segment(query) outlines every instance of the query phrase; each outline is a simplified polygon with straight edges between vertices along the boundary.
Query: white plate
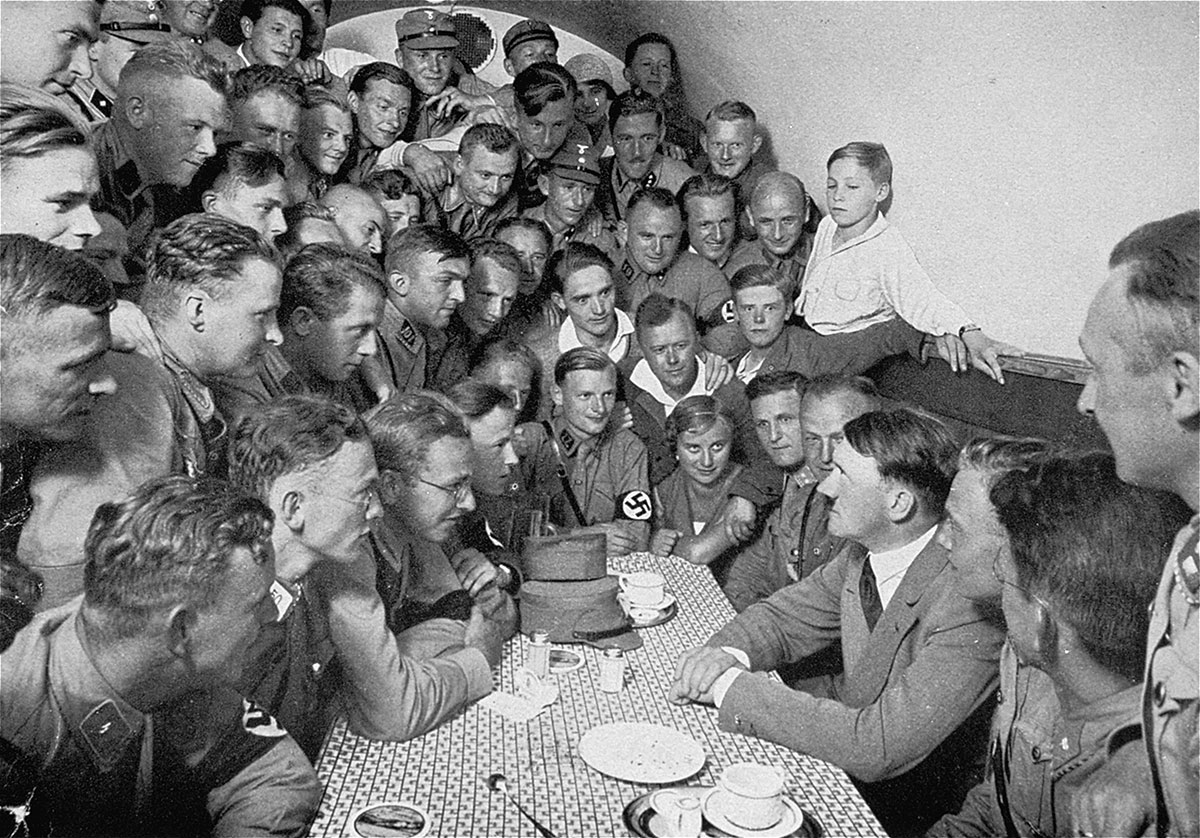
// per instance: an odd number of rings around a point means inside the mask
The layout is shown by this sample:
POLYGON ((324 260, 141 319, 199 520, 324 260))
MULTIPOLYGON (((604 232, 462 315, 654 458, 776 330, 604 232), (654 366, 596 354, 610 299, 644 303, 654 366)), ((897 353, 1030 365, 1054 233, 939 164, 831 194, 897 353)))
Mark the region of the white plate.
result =
POLYGON ((711 790, 702 799, 701 804, 703 816, 716 828, 738 838, 783 838, 799 830, 803 824, 804 818, 803 812, 797 803, 785 794, 782 799, 786 808, 783 818, 773 826, 762 829, 750 829, 733 823, 721 813, 720 798, 729 794, 719 787, 711 790))
POLYGON ((661 784, 676 782, 688 778, 702 769, 706 759, 705 751, 696 740, 672 728, 653 724, 620 722, 599 726, 588 731, 579 742, 579 755, 589 766, 606 775, 631 782, 661 784))

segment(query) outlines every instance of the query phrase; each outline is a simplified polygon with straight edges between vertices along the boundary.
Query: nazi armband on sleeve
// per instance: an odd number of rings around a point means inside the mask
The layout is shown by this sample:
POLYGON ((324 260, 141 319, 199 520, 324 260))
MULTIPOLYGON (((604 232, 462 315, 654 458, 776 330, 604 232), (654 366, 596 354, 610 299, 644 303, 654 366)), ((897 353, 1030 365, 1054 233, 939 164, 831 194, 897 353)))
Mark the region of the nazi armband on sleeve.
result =
POLYGON ((636 489, 624 493, 618 497, 615 506, 614 520, 649 521, 653 518, 653 502, 649 492, 640 489, 636 489))

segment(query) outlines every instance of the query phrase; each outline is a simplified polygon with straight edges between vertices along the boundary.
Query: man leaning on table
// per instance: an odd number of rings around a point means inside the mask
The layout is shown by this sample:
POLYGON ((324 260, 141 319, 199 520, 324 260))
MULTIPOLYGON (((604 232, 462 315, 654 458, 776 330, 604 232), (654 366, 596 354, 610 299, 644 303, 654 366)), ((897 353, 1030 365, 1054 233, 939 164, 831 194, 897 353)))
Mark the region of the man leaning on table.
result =
POLYGON ((943 813, 955 810, 982 772, 1003 632, 984 620, 973 603, 958 593, 946 551, 933 539, 956 467, 957 447, 951 433, 935 419, 905 409, 869 412, 848 422, 820 491, 834 499, 828 523, 830 533, 851 540, 834 559, 801 581, 748 608, 701 647, 682 654, 669 695, 675 703, 713 703, 719 708, 721 727, 773 741, 832 763, 849 772, 889 835, 918 835, 943 813), (758 674, 817 652, 841 641, 845 673, 835 680, 833 698, 819 698, 758 674))

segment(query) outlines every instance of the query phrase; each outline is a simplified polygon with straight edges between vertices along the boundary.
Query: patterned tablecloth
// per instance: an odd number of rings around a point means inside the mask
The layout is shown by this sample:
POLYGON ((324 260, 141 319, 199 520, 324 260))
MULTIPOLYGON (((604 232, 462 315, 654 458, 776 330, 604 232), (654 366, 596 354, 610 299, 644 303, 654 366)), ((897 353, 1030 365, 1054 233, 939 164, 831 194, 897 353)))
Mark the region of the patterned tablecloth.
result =
MULTIPOLYGON (((656 786, 619 781, 591 769, 577 754, 579 739, 594 726, 618 721, 657 723, 682 731, 702 744, 708 758, 701 772, 683 782, 710 786, 730 763, 752 761, 782 766, 789 775, 786 791, 822 822, 829 836, 879 836, 885 834, 846 774, 834 766, 763 741, 719 730, 715 708, 671 705, 665 698, 677 657, 686 649, 702 644, 735 614, 707 570, 680 560, 638 554, 610 561, 611 571, 655 570, 663 574, 680 604, 678 616, 664 625, 639 630, 645 646, 626 655, 628 670, 625 689, 617 695, 599 691, 599 652, 586 646, 570 646, 584 654, 584 667, 556 677, 562 694, 555 704, 527 724, 516 724, 475 705, 443 727, 407 743, 373 742, 351 734, 342 720, 334 727, 316 766, 326 792, 311 835, 354 835, 353 814, 377 802, 410 802, 430 815, 432 836, 536 836, 536 831, 500 793, 490 793, 484 780, 495 771, 507 774, 509 790, 519 802, 560 837, 628 835, 621 816, 627 803, 656 786)), ((521 634, 507 645, 496 686, 511 692, 529 642, 521 634)))

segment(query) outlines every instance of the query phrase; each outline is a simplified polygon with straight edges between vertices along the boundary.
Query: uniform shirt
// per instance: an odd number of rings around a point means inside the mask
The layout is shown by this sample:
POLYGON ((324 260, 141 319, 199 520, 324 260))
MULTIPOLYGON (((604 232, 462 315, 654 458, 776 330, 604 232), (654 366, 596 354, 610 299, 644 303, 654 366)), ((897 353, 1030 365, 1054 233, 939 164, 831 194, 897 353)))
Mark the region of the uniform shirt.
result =
POLYGON ((140 276, 145 273, 144 253, 154 231, 165 226, 188 211, 184 194, 174 187, 166 184, 149 184, 134 159, 115 122, 108 121, 93 131, 92 142, 98 165, 100 189, 90 204, 94 210, 111 213, 126 228, 130 255, 126 262, 132 273, 140 276))
POLYGON ((805 231, 791 252, 782 258, 768 251, 761 241, 743 242, 735 248, 724 268, 725 274, 731 278, 742 268, 752 265, 768 265, 792 281, 794 288, 799 289, 804 278, 806 268, 810 260, 814 241, 812 234, 805 231))
POLYGON ((500 222, 517 214, 518 196, 511 190, 492 207, 483 207, 468 203, 457 182, 447 185, 436 202, 430 202, 426 220, 458 234, 468 241, 491 237, 500 222))
MULTIPOLYGON (((726 308, 731 298, 729 284, 721 270, 707 260, 688 252, 680 252, 665 273, 653 275, 648 274, 635 267, 627 257, 622 261, 617 278, 617 306, 636 315, 638 306, 649 294, 656 293, 687 302, 699 321, 711 325, 725 320, 726 308)), ((728 306, 729 317, 732 317, 732 307, 728 306)))
POLYGON ((968 794, 960 811, 944 817, 926 833, 931 838, 986 838, 997 835, 1039 836, 1068 834, 1074 795, 1094 772, 1108 762, 1114 752, 1125 747, 1141 748, 1137 729, 1140 686, 1134 686, 1093 702, 1070 716, 1063 716, 1052 680, 1039 669, 1020 663, 1011 645, 1006 643, 1001 655, 999 696, 993 727, 988 776, 968 794))
POLYGON ((557 525, 570 527, 610 522, 620 519, 650 521, 651 505, 645 445, 629 430, 607 430, 598 437, 584 440, 568 427, 560 416, 550 422, 554 439, 543 437, 544 443, 531 454, 535 472, 535 484, 551 495, 551 520, 557 525), (566 473, 566 479, 586 519, 580 523, 575 516, 558 473, 560 453, 566 473))
POLYGON ((593 206, 588 208, 584 215, 576 225, 558 229, 545 217, 545 203, 539 206, 530 208, 522 213, 523 217, 545 223, 552 233, 551 253, 564 249, 568 242, 579 242, 594 245, 615 262, 620 250, 617 240, 615 227, 593 206), (594 225, 598 226, 599 233, 593 236, 592 229, 594 225))
MULTIPOLYGON (((33 834, 56 834, 131 835, 136 834, 303 835, 321 799, 321 784, 297 745, 275 721, 228 688, 215 687, 193 691, 145 714, 116 693, 96 668, 83 642, 79 598, 64 606, 38 615, 4 655, 4 675, 0 693, 0 735, 5 743, 32 758, 36 776, 26 778, 36 790, 28 804, 33 834)), ((14 792, 18 776, 5 771, 6 792, 14 792)), ((0 762, 13 769, 12 755, 6 752, 0 762)))
POLYGON ((1197 542, 1200 531, 1199 515, 1180 531, 1164 568, 1162 579, 1152 607, 1148 637, 1143 700, 1143 726, 1157 795, 1159 835, 1178 836, 1200 834, 1200 736, 1198 729, 1200 683, 1200 573, 1198 569, 1197 542))
POLYGON ((656 153, 655 159, 646 174, 640 179, 627 178, 616 164, 616 156, 600 159, 601 185, 597 191, 596 204, 608 218, 615 223, 626 217, 628 202, 638 190, 652 186, 662 187, 675 194, 690 177, 697 173, 685 163, 656 153))
POLYGON ((287 586, 295 601, 281 623, 266 627, 253 647, 246 690, 290 731, 304 731, 302 743, 313 758, 333 717, 341 710, 355 734, 378 740, 404 741, 437 727, 492 689, 491 669, 481 651, 469 647, 434 660, 417 660, 403 654, 387 624, 387 609, 376 588, 376 562, 365 546, 360 558, 350 563, 318 562, 304 578, 287 586))
POLYGON ((838 228, 832 217, 823 218, 818 228, 796 309, 810 327, 822 334, 852 332, 899 317, 920 331, 935 335, 954 334, 971 321, 962 309, 935 286, 898 230, 881 213, 868 230, 852 240, 835 246, 834 235, 838 228))
POLYGON ((383 365, 396 392, 410 392, 425 388, 428 377, 428 368, 431 349, 435 357, 443 346, 445 337, 434 330, 427 332, 411 323, 399 310, 390 298, 385 300, 383 312, 378 331, 379 360, 383 365), (436 341, 436 346, 430 347, 430 338, 436 341))
POLYGON ((62 94, 61 98, 80 111, 89 124, 96 125, 102 124, 112 117, 114 102, 90 80, 82 79, 77 79, 75 83, 62 94))
POLYGON ((470 357, 476 347, 489 338, 497 331, 499 325, 486 335, 476 335, 462 319, 459 312, 455 310, 445 331, 445 345, 436 359, 436 366, 431 376, 430 386, 443 392, 470 374, 469 364, 470 357))

